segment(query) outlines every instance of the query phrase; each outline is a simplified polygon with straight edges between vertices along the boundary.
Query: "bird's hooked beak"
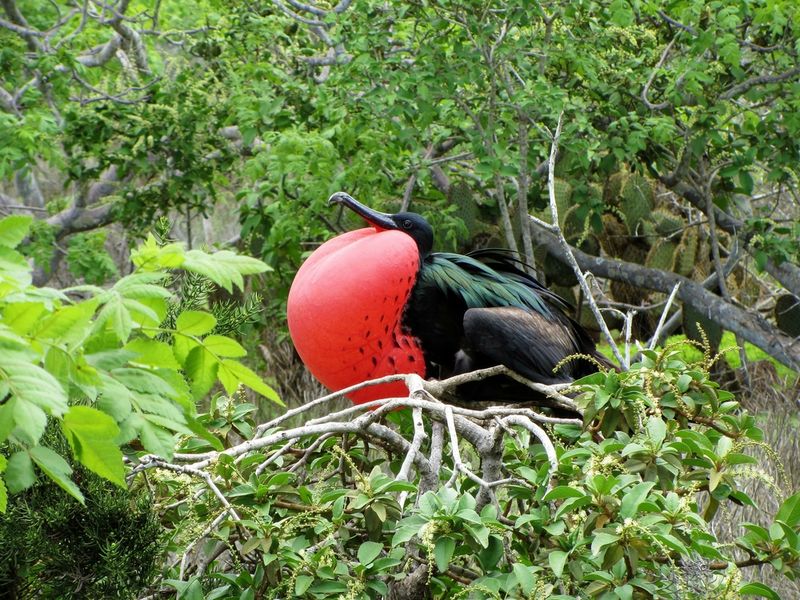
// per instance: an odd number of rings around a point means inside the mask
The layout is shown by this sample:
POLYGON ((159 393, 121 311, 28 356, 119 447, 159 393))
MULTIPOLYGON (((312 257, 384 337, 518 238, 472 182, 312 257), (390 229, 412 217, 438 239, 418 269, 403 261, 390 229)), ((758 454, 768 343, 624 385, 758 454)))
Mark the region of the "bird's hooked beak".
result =
POLYGON ((387 230, 399 229, 397 225, 390 214, 380 212, 370 208, 361 203, 348 194, 343 192, 336 192, 328 199, 328 204, 340 204, 348 208, 366 220, 371 225, 378 229, 387 230))

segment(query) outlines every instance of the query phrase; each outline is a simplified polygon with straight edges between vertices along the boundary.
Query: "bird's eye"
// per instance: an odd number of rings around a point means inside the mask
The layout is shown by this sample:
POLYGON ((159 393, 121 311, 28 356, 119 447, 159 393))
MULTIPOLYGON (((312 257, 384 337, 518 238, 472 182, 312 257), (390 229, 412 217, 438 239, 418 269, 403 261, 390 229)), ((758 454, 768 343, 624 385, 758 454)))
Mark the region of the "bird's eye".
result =
POLYGON ((403 221, 402 225, 404 229, 411 229, 413 226, 413 224, 411 220, 407 219, 403 221))

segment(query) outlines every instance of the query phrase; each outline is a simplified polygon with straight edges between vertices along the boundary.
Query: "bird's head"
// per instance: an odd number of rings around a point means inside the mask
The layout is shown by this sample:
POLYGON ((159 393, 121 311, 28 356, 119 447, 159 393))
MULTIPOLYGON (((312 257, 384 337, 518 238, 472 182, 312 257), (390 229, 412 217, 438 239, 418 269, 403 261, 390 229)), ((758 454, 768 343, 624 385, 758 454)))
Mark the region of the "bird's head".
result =
POLYGON ((371 225, 379 230, 396 230, 407 234, 416 242, 421 256, 426 256, 431 252, 433 245, 433 231, 430 225, 421 215, 411 212, 402 212, 394 214, 383 213, 366 206, 344 192, 336 192, 329 199, 329 204, 338 204, 343 205, 362 217, 371 225))

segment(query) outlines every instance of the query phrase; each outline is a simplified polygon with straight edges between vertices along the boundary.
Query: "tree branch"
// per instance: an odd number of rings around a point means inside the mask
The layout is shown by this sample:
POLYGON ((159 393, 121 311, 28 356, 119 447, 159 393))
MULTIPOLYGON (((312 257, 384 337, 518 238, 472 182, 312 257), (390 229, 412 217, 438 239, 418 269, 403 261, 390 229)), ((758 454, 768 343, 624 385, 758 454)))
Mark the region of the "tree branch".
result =
POLYGON ((628 365, 623 357, 600 312, 584 275, 581 268, 573 256, 574 251, 569 245, 559 227, 558 211, 555 192, 555 165, 559 138, 563 121, 563 111, 559 117, 556 130, 553 137, 548 165, 548 192, 552 223, 548 230, 557 232, 556 239, 559 246, 559 251, 558 255, 564 257, 565 261, 572 269, 577 278, 581 288, 593 314, 605 338, 609 344, 616 359, 623 368, 627 369, 628 365))
MULTIPOLYGON (((772 326, 764 319, 757 315, 749 313, 713 294, 696 282, 676 274, 649 268, 632 263, 588 255, 572 247, 571 252, 581 268, 590 271, 596 276, 626 282, 635 286, 669 294, 677 283, 681 283, 678 296, 683 302, 691 306, 722 326, 763 350, 783 364, 795 370, 800 370, 800 340, 793 340, 772 326)), ((560 244, 553 235, 539 228, 534 228, 532 232, 536 240, 562 261, 567 262, 560 244)))
POLYGON ((719 100, 729 100, 747 92, 752 88, 761 85, 777 83, 792 79, 800 75, 800 67, 796 67, 792 69, 776 75, 763 75, 750 78, 741 83, 730 88, 719 96, 719 100))
POLYGON ((658 62, 651 72, 651 73, 642 91, 641 96, 642 101, 649 110, 660 111, 669 107, 670 103, 666 101, 656 104, 651 103, 648 98, 649 89, 671 50, 677 39, 676 35, 666 47, 662 53, 658 62))

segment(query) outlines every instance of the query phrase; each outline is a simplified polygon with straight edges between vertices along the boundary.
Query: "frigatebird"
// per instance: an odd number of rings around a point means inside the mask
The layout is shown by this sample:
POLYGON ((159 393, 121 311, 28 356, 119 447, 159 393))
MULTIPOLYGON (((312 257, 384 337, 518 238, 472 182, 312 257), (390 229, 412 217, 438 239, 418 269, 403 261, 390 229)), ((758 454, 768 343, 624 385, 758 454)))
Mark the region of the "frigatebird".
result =
MULTIPOLYGON (((287 308, 289 330, 298 353, 313 375, 333 391, 397 372, 439 378, 501 364, 531 381, 549 384, 571 381, 597 370, 597 363, 582 358, 561 362, 572 355, 588 355, 608 365, 585 330, 566 313, 571 306, 525 271, 523 263, 510 252, 495 249, 475 251, 466 255, 433 251, 434 235, 431 226, 421 215, 410 212, 387 214, 373 210, 341 191, 330 196, 329 204, 339 204, 357 213, 371 226, 334 237, 315 250, 298 271, 290 289, 287 308)), ((533 391, 505 377, 464 387, 465 399, 520 401, 532 399, 533 391)), ((349 395, 356 404, 383 397, 407 395, 404 384, 397 383, 363 389, 349 395)))

